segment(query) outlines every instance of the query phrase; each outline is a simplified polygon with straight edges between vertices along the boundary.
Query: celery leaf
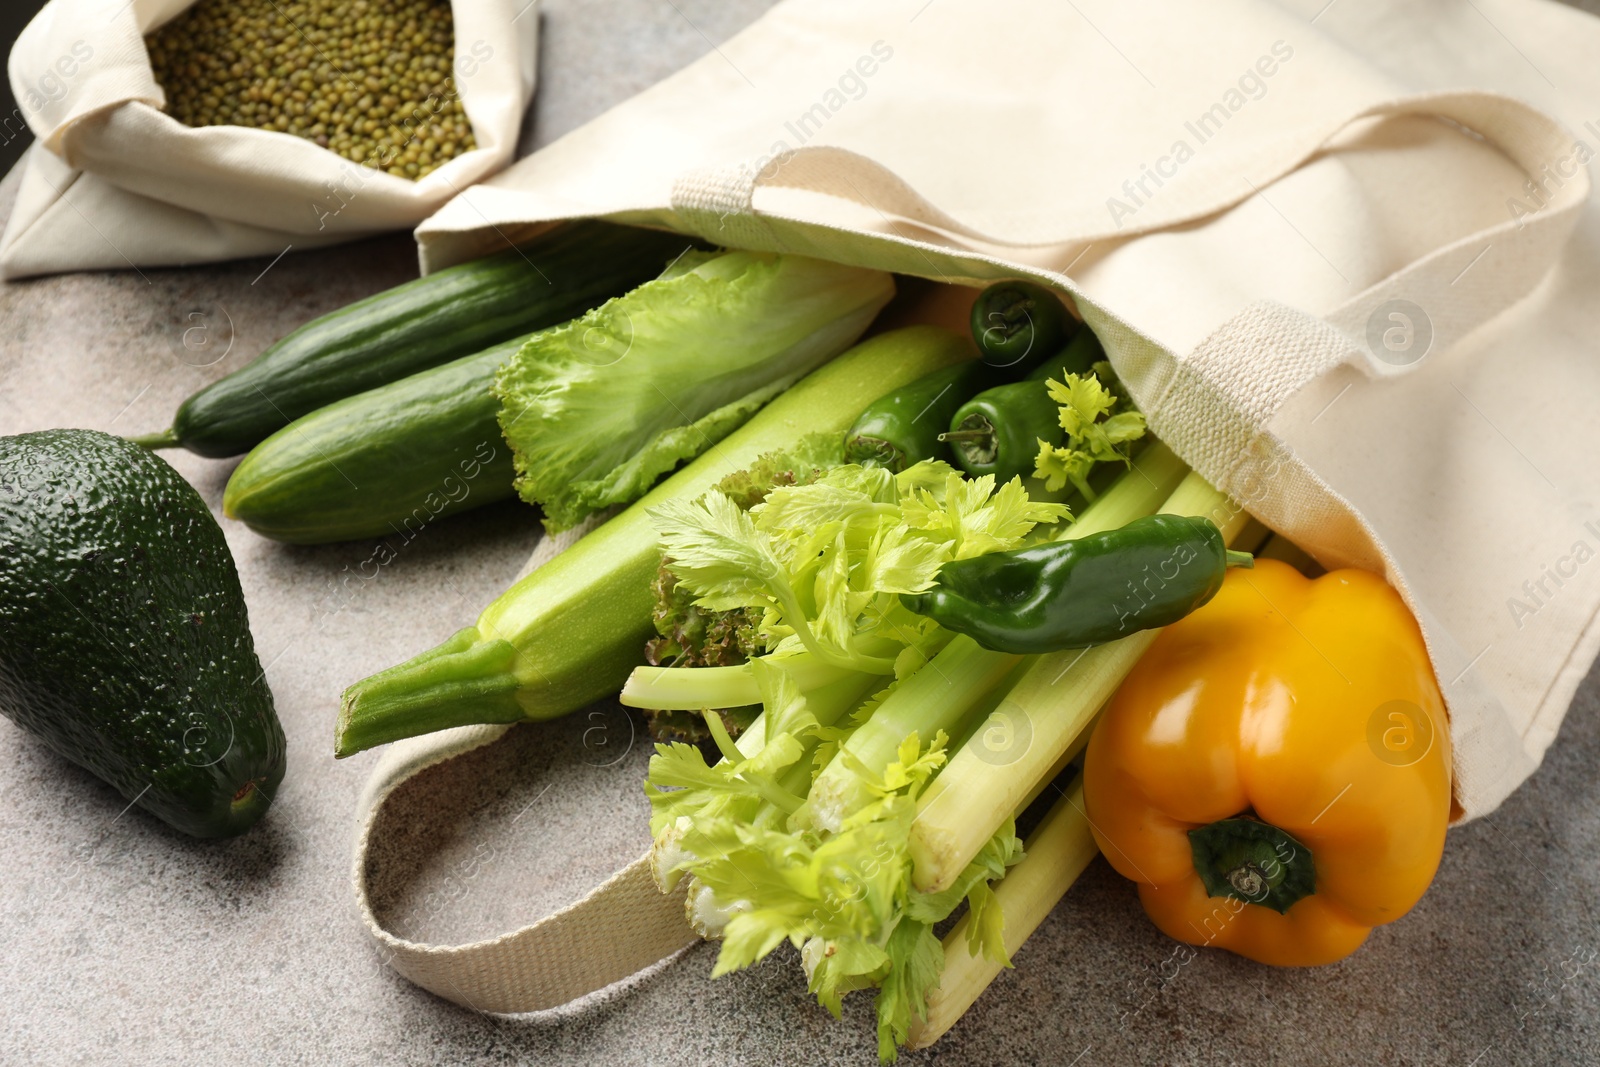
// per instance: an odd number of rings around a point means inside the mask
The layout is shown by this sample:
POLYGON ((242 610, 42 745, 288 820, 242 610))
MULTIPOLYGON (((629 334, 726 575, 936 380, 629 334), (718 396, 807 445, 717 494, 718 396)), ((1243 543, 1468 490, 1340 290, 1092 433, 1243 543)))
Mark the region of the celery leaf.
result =
POLYGON ((1065 433, 1065 441, 1058 445, 1040 438, 1033 477, 1045 482, 1046 491, 1057 492, 1069 484, 1091 501, 1095 495, 1089 483, 1089 475, 1098 462, 1130 462, 1131 444, 1144 436, 1147 428, 1144 415, 1135 409, 1108 364, 1101 361, 1090 374, 1065 374, 1062 381, 1048 380, 1046 386, 1050 398, 1059 405, 1059 425, 1065 433))
POLYGON ((713 491, 694 501, 672 499, 649 512, 661 537, 662 548, 680 582, 698 595, 697 604, 712 610, 767 606, 771 599, 783 597, 790 589, 768 541, 756 528, 750 516, 721 493, 713 491))
POLYGON ((891 1063, 897 1059, 899 1046, 906 1041, 913 1017, 925 1019, 927 1014, 927 997, 938 984, 944 961, 943 946, 930 925, 903 919, 891 934, 885 947, 890 963, 877 995, 878 1045, 880 1062, 891 1063))

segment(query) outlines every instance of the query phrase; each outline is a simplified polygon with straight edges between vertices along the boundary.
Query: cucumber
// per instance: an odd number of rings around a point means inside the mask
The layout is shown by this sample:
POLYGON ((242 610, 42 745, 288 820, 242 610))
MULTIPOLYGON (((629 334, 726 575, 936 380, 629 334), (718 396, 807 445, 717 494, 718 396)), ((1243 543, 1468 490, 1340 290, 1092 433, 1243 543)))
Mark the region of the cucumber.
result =
POLYGON ((514 496, 513 456, 496 422, 500 404, 491 391, 497 369, 528 339, 524 337, 334 403, 296 420, 254 448, 231 474, 223 498, 224 515, 239 520, 263 536, 290 543, 313 544, 397 534, 409 540, 436 519, 514 496))
POLYGON ((648 510, 669 499, 698 497, 727 475, 749 467, 761 455, 790 448, 811 432, 843 434, 870 403, 889 391, 973 354, 966 338, 936 326, 914 326, 875 336, 811 373, 711 449, 512 588, 485 609, 474 627, 467 627, 436 648, 351 686, 343 695, 335 742, 335 756, 344 757, 380 744, 455 726, 543 720, 561 716, 617 691, 642 658, 646 640, 653 634, 651 585, 660 565, 660 549, 648 510))
POLYGON ((128 801, 197 838, 229 836, 246 830, 268 809, 285 773, 285 738, 255 650, 237 571, 223 536, 198 492, 161 459, 120 437, 88 430, 54 430, 0 438, 0 711, 59 753, 112 785, 128 801))
POLYGON ((180 406, 170 430, 133 439, 148 448, 181 447, 217 459, 245 453, 290 422, 328 404, 482 350, 528 332, 565 321, 652 278, 694 241, 680 235, 589 220, 567 224, 528 244, 408 282, 307 323, 268 348, 251 363, 194 394, 180 406))

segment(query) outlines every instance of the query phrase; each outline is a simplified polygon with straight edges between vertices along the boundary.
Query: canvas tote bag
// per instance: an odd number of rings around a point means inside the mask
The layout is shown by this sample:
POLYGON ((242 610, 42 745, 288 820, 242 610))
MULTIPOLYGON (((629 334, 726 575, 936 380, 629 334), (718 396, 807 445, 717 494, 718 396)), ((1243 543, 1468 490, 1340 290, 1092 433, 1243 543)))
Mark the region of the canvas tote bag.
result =
POLYGON ((456 37, 455 84, 478 145, 416 182, 361 166, 296 135, 234 126, 189 128, 162 111, 166 95, 154 79, 143 38, 189 8, 195 0, 51 0, 18 38, 9 58, 9 77, 19 107, 3 125, 6 139, 22 135, 22 121, 36 138, 0 248, 0 275, 8 279, 55 272, 185 264, 282 253, 413 226, 465 188, 507 165, 514 157, 522 116, 534 86, 538 19, 535 0, 474 0, 452 4, 456 37))
MULTIPOLYGON (((437 269, 564 218, 599 216, 673 228, 730 246, 797 253, 964 284, 1024 274, 1056 285, 1076 302, 1158 434, 1201 474, 1328 566, 1359 566, 1387 576, 1418 616, 1451 716, 1458 818, 1489 813, 1536 767, 1597 647, 1600 523, 1585 527, 1600 489, 1585 460, 1600 446, 1600 426, 1587 414, 1600 379, 1580 331, 1600 277, 1600 223, 1590 202, 1586 143, 1547 112, 1444 69, 1445 88, 1416 91, 1303 13, 1251 0, 1209 5, 1020 2, 992 5, 803 3, 791 0, 708 57, 456 200, 418 230, 425 265, 437 269)), ((473 727, 395 744, 382 757, 361 797, 354 874, 358 903, 386 962, 440 996, 490 1012, 549 1008, 626 976, 692 941, 679 896, 658 893, 641 858, 570 907, 497 939, 453 947, 404 941, 383 929, 370 904, 368 850, 386 797, 413 774, 502 737, 507 727, 473 727)), ((1564 25, 1574 70, 1600 38, 1586 23, 1564 25)), ((531 568, 566 546, 577 532, 541 544, 531 568)), ((1455 23, 1438 29, 1456 44, 1474 32, 1455 23)), ((1409 14, 1426 31, 1438 12, 1409 14)))

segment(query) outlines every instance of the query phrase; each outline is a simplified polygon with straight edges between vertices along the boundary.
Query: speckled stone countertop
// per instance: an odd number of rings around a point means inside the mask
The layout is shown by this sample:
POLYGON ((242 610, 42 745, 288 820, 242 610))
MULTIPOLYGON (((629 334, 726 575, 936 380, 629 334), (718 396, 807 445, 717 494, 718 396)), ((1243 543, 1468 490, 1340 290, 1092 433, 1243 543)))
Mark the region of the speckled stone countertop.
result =
MULTIPOLYGON (((289 740, 290 774, 266 822, 243 839, 217 845, 183 840, 0 719, 0 1063, 361 1063, 866 1064, 875 1061, 869 1002, 859 997, 837 1024, 814 1004, 787 949, 751 972, 711 982, 712 949, 704 945, 565 1009, 528 1016, 491 1018, 432 997, 383 966, 356 917, 348 881, 354 805, 373 755, 336 763, 329 752, 337 695, 345 684, 443 639, 508 584, 540 534, 534 515, 510 502, 431 527, 381 568, 362 568, 376 543, 292 549, 224 523, 251 606, 253 629, 289 740)), ((1452 832, 1438 880, 1417 909, 1342 964, 1309 972, 1275 971, 1211 951, 1185 963, 1144 918, 1132 888, 1097 860, 966 1019, 933 1049, 903 1057, 907 1064, 1539 1064, 1600 1062, 1600 678, 1591 675, 1543 769, 1494 815, 1452 832)), ((164 426, 179 400, 303 321, 415 275, 414 247, 404 234, 322 252, 197 269, 71 276, 0 286, 0 434, 65 425, 138 433, 164 426), (180 342, 198 312, 231 349, 205 367, 180 342)), ((584 717, 514 731, 506 741, 414 781, 394 802, 397 819, 417 829, 382 859, 394 875, 379 908, 395 932, 436 940, 480 938, 513 929, 577 897, 646 845, 643 743, 609 766, 583 756, 584 717)), ((705 52, 757 16, 763 1, 546 0, 539 95, 526 146, 542 145, 705 52)), ((216 509, 232 464, 167 453, 216 509)), ((0 211, 15 196, 16 174, 0 185, 0 211)))

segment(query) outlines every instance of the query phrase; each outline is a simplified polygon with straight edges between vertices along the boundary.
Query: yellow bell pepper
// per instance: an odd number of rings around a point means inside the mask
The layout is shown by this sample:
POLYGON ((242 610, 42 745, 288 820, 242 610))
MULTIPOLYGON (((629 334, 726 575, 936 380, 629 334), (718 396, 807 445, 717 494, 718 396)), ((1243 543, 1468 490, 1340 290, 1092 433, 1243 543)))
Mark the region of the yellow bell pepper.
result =
POLYGON ((1373 927, 1399 918, 1421 898, 1438 867, 1452 808, 1448 720, 1418 626, 1397 593, 1375 575, 1344 569, 1310 581, 1285 564, 1262 559, 1253 570, 1231 570, 1215 599, 1163 632, 1119 689, 1093 734, 1085 759, 1085 802, 1095 839, 1113 868, 1138 883, 1144 909, 1160 929, 1180 941, 1223 948, 1272 965, 1319 965, 1353 953, 1373 927))

